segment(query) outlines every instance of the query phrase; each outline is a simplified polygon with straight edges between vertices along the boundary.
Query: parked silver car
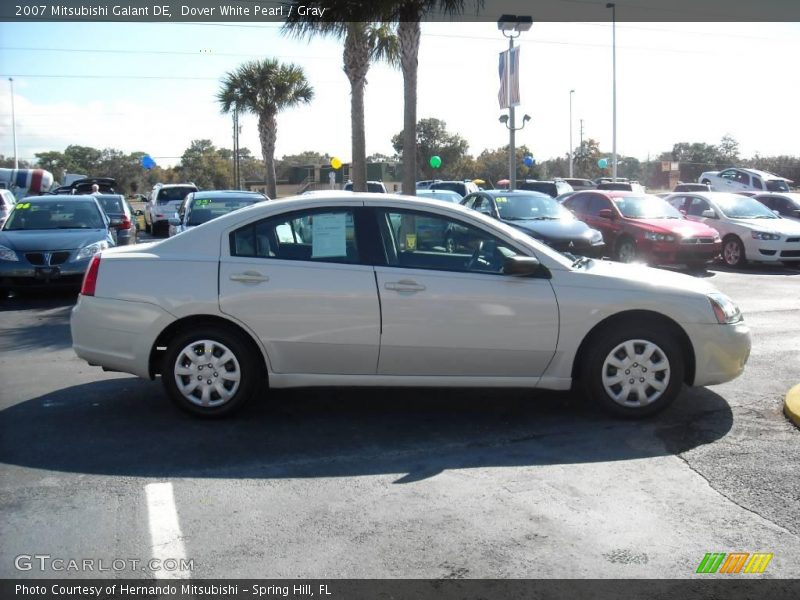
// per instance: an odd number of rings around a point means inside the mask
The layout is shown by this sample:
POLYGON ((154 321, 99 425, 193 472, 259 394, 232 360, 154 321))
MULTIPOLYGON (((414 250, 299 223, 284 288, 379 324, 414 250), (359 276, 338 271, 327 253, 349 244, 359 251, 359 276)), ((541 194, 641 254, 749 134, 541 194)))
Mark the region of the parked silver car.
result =
POLYGON ((608 410, 627 417, 643 417, 665 408, 678 396, 684 384, 699 386, 727 382, 742 373, 749 354, 750 336, 737 305, 704 280, 672 272, 585 258, 572 260, 510 226, 459 205, 394 195, 335 192, 253 204, 162 242, 108 250, 93 259, 71 319, 73 349, 91 364, 150 378, 160 375, 169 397, 181 408, 204 417, 228 414, 264 389, 315 386, 486 386, 566 390, 575 387, 608 410), (457 226, 463 231, 463 244, 454 252, 442 240, 419 247, 420 230, 445 232, 457 226))

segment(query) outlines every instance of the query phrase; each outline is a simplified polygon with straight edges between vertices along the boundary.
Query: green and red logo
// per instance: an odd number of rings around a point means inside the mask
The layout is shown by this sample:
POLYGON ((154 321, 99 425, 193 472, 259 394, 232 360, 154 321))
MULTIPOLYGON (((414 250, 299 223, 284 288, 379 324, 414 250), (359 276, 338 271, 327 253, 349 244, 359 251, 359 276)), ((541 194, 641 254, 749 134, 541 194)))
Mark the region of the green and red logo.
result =
POLYGON ((773 553, 752 553, 741 552, 737 553, 706 553, 700 564, 697 568, 696 572, 706 574, 721 573, 728 574, 751 573, 763 573, 769 563, 773 557, 773 553))

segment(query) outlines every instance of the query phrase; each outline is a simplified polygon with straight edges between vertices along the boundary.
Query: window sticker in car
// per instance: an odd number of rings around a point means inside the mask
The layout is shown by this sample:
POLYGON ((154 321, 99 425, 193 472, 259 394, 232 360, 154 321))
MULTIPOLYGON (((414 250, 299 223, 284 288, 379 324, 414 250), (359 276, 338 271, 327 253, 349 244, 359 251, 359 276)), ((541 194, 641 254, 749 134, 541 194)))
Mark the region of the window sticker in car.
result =
POLYGON ((206 206, 210 204, 212 200, 208 199, 196 199, 194 203, 195 206, 206 206))
POLYGON ((312 224, 312 258, 337 257, 346 256, 346 222, 344 213, 336 214, 323 214, 314 216, 312 224))
POLYGON ((406 243, 405 244, 406 250, 416 250, 417 238, 417 234, 406 234, 405 239, 406 243))
POLYGON ((28 202, 27 203, 23 202, 24 203, 17 204, 16 207, 17 210, 23 210, 31 208, 31 204, 32 203, 28 202))
POLYGON ((508 200, 507 197, 496 197, 495 200, 497 204, 500 204, 507 203, 508 200))

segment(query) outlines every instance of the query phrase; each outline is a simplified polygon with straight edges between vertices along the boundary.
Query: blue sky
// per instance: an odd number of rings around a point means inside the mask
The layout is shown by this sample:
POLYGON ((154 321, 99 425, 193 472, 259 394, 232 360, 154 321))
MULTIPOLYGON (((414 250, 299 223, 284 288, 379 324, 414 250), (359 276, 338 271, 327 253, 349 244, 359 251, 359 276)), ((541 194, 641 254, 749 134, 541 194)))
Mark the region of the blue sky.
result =
MULTIPOLYGON (((0 154, 12 155, 9 76, 14 78, 19 157, 29 159, 40 150, 63 150, 69 143, 149 152, 161 164, 173 164, 193 139, 210 138, 215 144, 231 147, 231 118, 220 114, 213 98, 222 76, 245 60, 271 56, 303 66, 317 94, 312 104, 280 114, 277 156, 308 150, 327 152, 346 161, 350 159, 349 84, 341 69, 341 45, 332 39, 299 42, 280 35, 278 24, 0 23, 0 154)), ((739 139, 744 154, 795 154, 800 122, 796 117, 796 100, 800 91, 794 61, 800 54, 800 25, 795 23, 729 24, 621 23, 617 25, 618 97, 618 151, 644 159, 681 141, 717 143, 726 132, 739 139)), ((600 140, 602 149, 611 150, 611 27, 609 23, 537 23, 520 38, 522 83, 520 114, 529 113, 533 119, 518 136, 518 143, 528 145, 539 160, 566 153, 569 146, 569 90, 573 88, 573 144, 578 144, 579 119, 584 119, 585 135, 600 140)), ((437 117, 469 141, 472 154, 507 144, 507 130, 499 123, 497 54, 508 46, 493 23, 445 24, 424 24, 420 54, 418 118, 437 117)), ((402 128, 402 75, 396 70, 377 64, 369 71, 367 97, 367 152, 392 153, 390 138, 402 128)), ((260 155, 254 117, 243 118, 242 144, 260 155)))

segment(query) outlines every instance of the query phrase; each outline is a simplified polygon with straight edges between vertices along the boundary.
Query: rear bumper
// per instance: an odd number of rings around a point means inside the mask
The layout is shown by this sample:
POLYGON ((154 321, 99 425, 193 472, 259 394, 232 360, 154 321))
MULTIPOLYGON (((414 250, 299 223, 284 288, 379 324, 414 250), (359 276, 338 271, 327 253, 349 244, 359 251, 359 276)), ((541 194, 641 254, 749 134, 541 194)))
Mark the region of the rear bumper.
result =
POLYGON ((72 311, 70 323, 74 352, 81 358, 94 365, 149 378, 149 360, 154 343, 161 331, 176 318, 172 315, 154 304, 84 296, 80 296, 72 311))

